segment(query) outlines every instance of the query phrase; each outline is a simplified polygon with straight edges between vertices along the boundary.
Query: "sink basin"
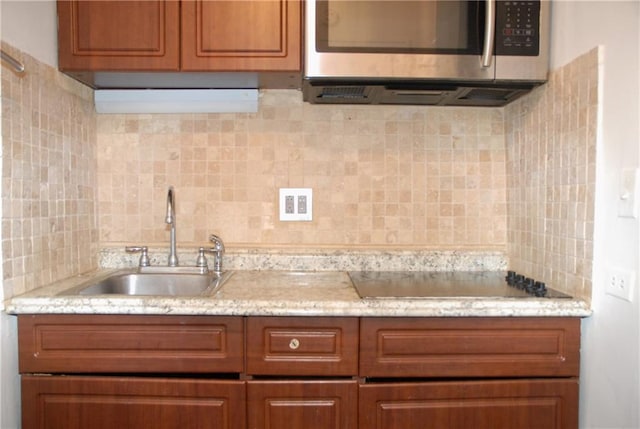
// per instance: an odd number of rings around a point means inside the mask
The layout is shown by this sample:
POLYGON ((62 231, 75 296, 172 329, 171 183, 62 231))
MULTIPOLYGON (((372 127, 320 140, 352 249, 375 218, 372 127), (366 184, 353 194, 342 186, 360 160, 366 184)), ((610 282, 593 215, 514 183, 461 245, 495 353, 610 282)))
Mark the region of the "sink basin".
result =
POLYGON ((209 295, 215 293, 231 276, 233 272, 225 272, 218 274, 211 272, 206 274, 188 273, 145 273, 126 271, 120 271, 101 279, 81 285, 63 293, 67 295, 118 295, 141 296, 149 295, 168 296, 190 296, 209 295))

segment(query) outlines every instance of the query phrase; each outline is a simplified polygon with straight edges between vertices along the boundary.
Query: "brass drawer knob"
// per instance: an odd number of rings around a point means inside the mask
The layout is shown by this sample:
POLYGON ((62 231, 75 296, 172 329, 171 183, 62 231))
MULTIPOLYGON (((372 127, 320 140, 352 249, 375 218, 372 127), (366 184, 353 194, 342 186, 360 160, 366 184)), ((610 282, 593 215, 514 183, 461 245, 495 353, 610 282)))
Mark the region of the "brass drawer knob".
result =
POLYGON ((297 350, 300 345, 300 341, 298 339, 294 338, 290 340, 289 347, 289 348, 293 350, 297 350))

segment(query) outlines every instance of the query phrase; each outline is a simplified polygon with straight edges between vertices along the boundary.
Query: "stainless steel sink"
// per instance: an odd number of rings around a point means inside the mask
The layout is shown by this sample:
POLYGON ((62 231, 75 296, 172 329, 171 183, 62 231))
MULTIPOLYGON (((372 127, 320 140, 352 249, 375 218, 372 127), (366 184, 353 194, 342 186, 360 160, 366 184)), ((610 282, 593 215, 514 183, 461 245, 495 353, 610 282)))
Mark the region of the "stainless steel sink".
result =
POLYGON ((61 294, 68 295, 118 295, 141 296, 151 295, 164 296, 197 296, 214 294, 234 273, 230 271, 219 274, 212 272, 204 274, 178 272, 180 273, 144 273, 128 271, 118 271, 106 277, 80 285, 61 294))

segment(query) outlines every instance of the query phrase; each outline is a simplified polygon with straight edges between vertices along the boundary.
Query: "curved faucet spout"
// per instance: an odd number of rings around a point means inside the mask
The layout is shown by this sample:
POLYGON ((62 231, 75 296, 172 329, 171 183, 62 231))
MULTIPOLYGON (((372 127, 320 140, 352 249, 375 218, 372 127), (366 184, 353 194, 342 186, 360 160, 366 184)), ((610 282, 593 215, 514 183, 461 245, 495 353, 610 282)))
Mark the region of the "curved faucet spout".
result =
POLYGON ((174 190, 173 186, 170 186, 168 190, 167 199, 166 213, 166 217, 165 221, 168 225, 174 222, 174 190))
POLYGON ((170 245, 168 261, 168 265, 172 267, 178 266, 178 259, 176 249, 176 221, 175 202, 174 189, 171 185, 168 190, 167 199, 166 215, 165 222, 170 225, 170 245))

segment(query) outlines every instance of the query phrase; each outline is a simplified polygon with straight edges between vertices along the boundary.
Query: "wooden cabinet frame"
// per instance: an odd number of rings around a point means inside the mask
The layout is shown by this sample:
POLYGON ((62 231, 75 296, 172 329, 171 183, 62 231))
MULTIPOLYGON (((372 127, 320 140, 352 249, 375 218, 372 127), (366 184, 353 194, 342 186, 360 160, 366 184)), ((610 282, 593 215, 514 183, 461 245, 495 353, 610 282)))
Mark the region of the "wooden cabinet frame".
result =
POLYGON ((58 0, 58 21, 59 69, 82 79, 92 80, 80 72, 86 73, 111 71, 128 72, 288 72, 300 74, 302 67, 302 0, 138 0, 116 1, 81 0, 58 0))

